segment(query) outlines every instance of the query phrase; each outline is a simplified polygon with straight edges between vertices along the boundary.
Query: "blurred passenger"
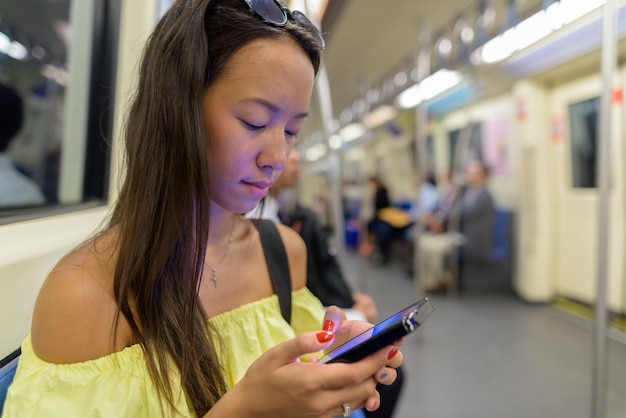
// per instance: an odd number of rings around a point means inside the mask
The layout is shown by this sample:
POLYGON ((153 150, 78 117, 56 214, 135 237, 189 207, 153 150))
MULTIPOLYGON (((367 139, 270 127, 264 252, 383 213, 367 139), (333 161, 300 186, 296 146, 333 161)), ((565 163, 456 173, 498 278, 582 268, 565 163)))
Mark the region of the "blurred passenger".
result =
MULTIPOLYGON (((284 224, 291 227, 300 234, 306 244, 307 252, 307 286, 316 297, 326 306, 335 305, 343 308, 349 319, 351 313, 357 312, 372 323, 377 319, 378 312, 375 302, 370 296, 359 292, 352 291, 344 276, 337 259, 335 249, 328 245, 328 235, 321 224, 318 213, 311 209, 300 205, 295 197, 294 188, 298 183, 300 172, 300 154, 294 149, 289 156, 287 164, 282 174, 270 190, 270 196, 278 202, 279 211, 278 216, 284 224)), ((388 386, 376 385, 381 398, 381 407, 375 411, 363 410, 367 418, 387 418, 392 417, 402 391, 404 374, 402 366, 396 368, 397 374, 396 382, 388 386)), ((352 319, 359 319, 359 316, 353 316, 352 319)))
POLYGON ((0 84, 0 207, 6 208, 13 207, 24 207, 44 204, 46 200, 39 186, 31 179, 16 169, 14 164, 7 152, 10 145, 22 127, 24 115, 24 107, 22 98, 14 89, 6 85, 0 84))
POLYGON ((423 223, 431 217, 436 211, 438 207, 440 198, 438 191, 433 178, 422 179, 420 175, 416 174, 414 178, 414 182, 417 192, 417 204, 411 209, 411 215, 413 222, 419 222, 423 223))
POLYGON ((368 180, 374 191, 373 212, 367 224, 366 238, 365 242, 361 245, 360 251, 363 255, 370 256, 374 256, 381 264, 385 264, 389 261, 391 236, 393 232, 393 227, 386 221, 381 218, 381 211, 391 207, 388 190, 379 177, 373 176, 368 180))
POLYGON ((414 272, 414 253, 412 249, 416 238, 424 232, 426 228, 426 223, 432 215, 436 212, 439 205, 440 196, 433 177, 429 176, 426 180, 422 180, 422 176, 418 173, 414 177, 414 185, 417 191, 416 196, 417 200, 412 207, 410 213, 412 223, 406 234, 405 239, 409 241, 411 250, 406 265, 408 274, 412 276, 414 272))
POLYGON ((316 212, 299 204, 293 192, 299 178, 300 168, 300 154, 294 149, 291 153, 284 171, 270 190, 270 194, 266 197, 262 209, 253 211, 250 217, 261 217, 267 219, 277 220, 298 232, 305 242, 307 251, 307 286, 316 297, 326 306, 336 305, 344 309, 349 317, 365 319, 370 322, 374 322, 379 314, 374 300, 368 295, 352 290, 345 278, 336 257, 337 250, 328 244, 328 236, 316 212))
POLYGON ((430 232, 419 237, 419 260, 420 278, 424 292, 445 291, 449 285, 449 271, 445 268, 446 258, 451 256, 454 250, 458 248, 458 262, 483 262, 487 261, 493 245, 492 233, 495 211, 494 201, 487 187, 488 169, 481 161, 476 160, 468 163, 465 173, 465 186, 460 188, 453 185, 442 199, 437 214, 425 218, 425 224, 430 232))

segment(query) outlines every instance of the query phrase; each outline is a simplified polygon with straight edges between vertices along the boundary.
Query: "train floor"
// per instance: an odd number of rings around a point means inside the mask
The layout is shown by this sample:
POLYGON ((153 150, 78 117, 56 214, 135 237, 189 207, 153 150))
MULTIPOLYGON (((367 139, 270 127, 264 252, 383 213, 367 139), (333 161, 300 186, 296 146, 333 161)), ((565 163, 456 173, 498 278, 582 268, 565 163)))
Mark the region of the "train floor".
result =
MULTIPOLYGON (((394 418, 595 418, 592 412, 593 372, 593 322, 563 312, 550 304, 533 304, 522 301, 513 294, 497 293, 474 293, 429 295, 435 306, 435 311, 415 335, 408 336, 403 344, 405 379, 403 390, 394 418)), ((355 253, 348 252, 340 262, 349 281, 359 290, 372 296, 376 301, 381 319, 423 297, 402 265, 394 262, 378 267, 355 253)), ((598 401, 605 411, 604 418, 626 418, 626 338, 623 333, 611 331, 608 341, 607 397, 598 401)))

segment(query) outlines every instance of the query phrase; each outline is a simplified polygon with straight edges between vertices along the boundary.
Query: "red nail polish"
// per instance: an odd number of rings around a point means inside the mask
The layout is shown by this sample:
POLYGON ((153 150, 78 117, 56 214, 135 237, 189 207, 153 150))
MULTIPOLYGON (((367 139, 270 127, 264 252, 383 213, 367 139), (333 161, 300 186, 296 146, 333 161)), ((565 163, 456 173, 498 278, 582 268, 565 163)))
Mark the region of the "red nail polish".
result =
POLYGON ((323 330, 328 331, 333 331, 334 327, 334 323, 332 321, 328 320, 326 320, 323 325, 323 330))
POLYGON ((322 331, 316 333, 316 337, 320 343, 324 343, 330 341, 334 337, 334 333, 330 331, 322 331))
MULTIPOLYGON (((390 359, 394 357, 397 353, 398 352, 398 348, 397 347, 393 347, 388 354, 388 359, 390 359)), ((319 337, 318 338, 319 340, 319 337)))

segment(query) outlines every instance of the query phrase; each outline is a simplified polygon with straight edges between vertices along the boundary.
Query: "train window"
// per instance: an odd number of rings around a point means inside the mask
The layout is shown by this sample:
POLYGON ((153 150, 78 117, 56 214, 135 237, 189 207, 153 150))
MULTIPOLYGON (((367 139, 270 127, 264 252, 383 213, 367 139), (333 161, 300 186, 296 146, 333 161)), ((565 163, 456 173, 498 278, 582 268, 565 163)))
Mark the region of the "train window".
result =
POLYGON ((426 138, 424 146, 425 157, 423 158, 419 156, 418 145, 417 141, 412 141, 411 146, 412 163, 416 170, 420 170, 421 175, 425 173, 427 178, 434 179, 437 172, 435 147, 433 135, 429 134, 426 138), (425 168, 421 169, 420 165, 421 163, 425 164, 425 168))
POLYGON ((171 6, 172 5, 174 0, 158 0, 157 7, 157 19, 160 19, 167 11, 171 6))
POLYGON ((483 161, 482 144, 482 125, 479 123, 473 123, 461 129, 451 131, 448 133, 449 147, 449 166, 451 171, 458 172, 463 172, 468 161, 477 160, 483 161))
POLYGON ((594 98, 586 100, 569 105, 569 123, 571 158, 571 162, 572 184, 574 188, 596 188, 597 148, 597 132, 600 104, 600 98, 594 98))
POLYGON ((112 133, 112 111, 114 96, 114 83, 121 0, 21 0, 0 3, 0 224, 103 204, 107 198, 110 137, 112 133))

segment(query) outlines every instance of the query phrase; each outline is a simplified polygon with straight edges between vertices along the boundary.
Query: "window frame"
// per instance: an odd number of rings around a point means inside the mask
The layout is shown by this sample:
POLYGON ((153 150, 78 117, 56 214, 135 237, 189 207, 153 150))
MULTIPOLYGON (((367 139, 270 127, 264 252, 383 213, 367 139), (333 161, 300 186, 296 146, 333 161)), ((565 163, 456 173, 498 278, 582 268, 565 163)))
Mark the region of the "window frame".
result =
MULTIPOLYGON (((4 225, 84 210, 107 205, 109 196, 112 139, 114 130, 114 109, 116 93, 117 71, 122 0, 93 0, 91 55, 87 73, 89 89, 86 97, 88 105, 86 125, 83 135, 85 147, 84 162, 82 169, 83 179, 80 202, 71 204, 50 204, 26 208, 12 208, 0 209, 0 225, 4 225)), ((64 120, 63 130, 67 129, 68 121, 64 120)))

